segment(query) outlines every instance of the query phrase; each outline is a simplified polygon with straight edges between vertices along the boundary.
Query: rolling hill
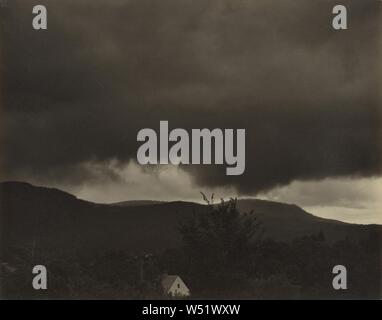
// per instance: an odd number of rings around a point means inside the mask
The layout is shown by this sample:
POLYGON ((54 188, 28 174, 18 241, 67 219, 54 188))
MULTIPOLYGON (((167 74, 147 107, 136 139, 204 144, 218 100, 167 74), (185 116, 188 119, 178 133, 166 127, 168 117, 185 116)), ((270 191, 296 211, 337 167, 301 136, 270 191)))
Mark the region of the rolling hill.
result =
MULTIPOLYGON (((0 186, 0 209, 1 243, 2 247, 19 246, 30 246, 34 244, 39 248, 43 248, 63 251, 90 252, 102 250, 130 250, 134 252, 152 252, 178 246, 180 242, 180 236, 178 232, 179 223, 187 219, 197 212, 203 212, 206 207, 200 204, 180 201, 170 202, 129 202, 117 204, 98 204, 78 199, 74 196, 65 192, 55 189, 34 186, 30 184, 21 182, 2 182, 0 186)), ((295 238, 322 232, 329 241, 334 241, 342 239, 357 239, 367 237, 373 232, 381 232, 381 225, 358 225, 320 218, 306 212, 298 206, 261 200, 243 199, 238 201, 238 208, 242 211, 254 211, 254 215, 261 221, 264 229, 264 237, 282 241, 289 241, 295 238)))

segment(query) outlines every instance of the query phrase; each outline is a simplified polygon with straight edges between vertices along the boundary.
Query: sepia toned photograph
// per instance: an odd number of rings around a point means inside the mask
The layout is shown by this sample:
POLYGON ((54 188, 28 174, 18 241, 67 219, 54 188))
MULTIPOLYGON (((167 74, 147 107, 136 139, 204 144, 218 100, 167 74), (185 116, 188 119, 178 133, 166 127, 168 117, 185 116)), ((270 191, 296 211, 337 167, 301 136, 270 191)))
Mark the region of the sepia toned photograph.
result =
POLYGON ((147 302, 139 311, 142 315, 217 314, 238 314, 240 305, 233 303, 204 307, 203 300, 381 300, 382 291, 382 1, 378 0, 58 0, 0 0, 0 300, 142 300, 147 302), (185 308, 159 307, 181 300, 185 308))

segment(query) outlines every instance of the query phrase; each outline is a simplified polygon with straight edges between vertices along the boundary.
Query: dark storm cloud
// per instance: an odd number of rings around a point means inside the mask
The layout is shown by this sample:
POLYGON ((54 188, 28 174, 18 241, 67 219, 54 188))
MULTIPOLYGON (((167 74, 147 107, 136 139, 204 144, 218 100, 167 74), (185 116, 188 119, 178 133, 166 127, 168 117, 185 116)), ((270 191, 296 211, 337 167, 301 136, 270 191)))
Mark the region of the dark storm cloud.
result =
POLYGON ((100 162, 116 158, 122 163, 135 159, 137 147, 136 136, 138 130, 145 127, 157 128, 160 120, 169 120, 170 127, 199 128, 247 128, 246 170, 244 176, 226 177, 224 167, 198 166, 183 167, 202 185, 233 185, 243 192, 257 192, 298 179, 317 179, 336 176, 371 176, 381 174, 381 122, 379 89, 381 85, 380 47, 381 43, 381 1, 343 1, 349 12, 349 30, 335 32, 331 27, 333 1, 298 0, 258 1, 207 1, 203 0, 123 1, 39 1, 48 7, 48 31, 33 31, 31 25, 33 1, 10 2, 2 12, 3 27, 2 43, 4 54, 2 72, 5 84, 3 110, 6 136, 3 151, 7 177, 36 176, 54 180, 82 181, 91 178, 78 169, 78 164, 88 161, 100 162))

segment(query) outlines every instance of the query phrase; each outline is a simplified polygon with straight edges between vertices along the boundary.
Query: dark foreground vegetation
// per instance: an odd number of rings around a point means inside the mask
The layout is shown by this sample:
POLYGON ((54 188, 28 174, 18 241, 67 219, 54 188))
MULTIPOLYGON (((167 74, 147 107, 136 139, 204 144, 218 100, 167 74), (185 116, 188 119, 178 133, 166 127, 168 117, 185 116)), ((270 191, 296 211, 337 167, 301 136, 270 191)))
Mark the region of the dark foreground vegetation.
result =
POLYGON ((355 298, 368 299, 376 299, 380 297, 381 289, 381 267, 380 234, 371 232, 368 237, 361 240, 344 239, 336 242, 328 242, 322 232, 288 241, 276 241, 262 238, 263 226, 254 218, 252 213, 239 213, 236 200, 233 200, 216 205, 209 202, 207 211, 195 214, 177 227, 183 243, 178 248, 166 249, 155 253, 149 252, 137 254, 127 250, 112 251, 104 250, 97 253, 71 252, 60 253, 60 250, 44 249, 32 245, 6 248, 2 254, 2 260, 7 262, 2 268, 0 277, 3 299, 164 299, 159 279, 163 273, 176 274, 181 276, 191 290, 192 298, 271 299, 351 299, 355 298), (32 267, 43 262, 48 269, 48 289, 37 291, 32 289, 32 267), (334 290, 332 286, 332 268, 339 264, 346 266, 348 275, 348 290, 334 290))

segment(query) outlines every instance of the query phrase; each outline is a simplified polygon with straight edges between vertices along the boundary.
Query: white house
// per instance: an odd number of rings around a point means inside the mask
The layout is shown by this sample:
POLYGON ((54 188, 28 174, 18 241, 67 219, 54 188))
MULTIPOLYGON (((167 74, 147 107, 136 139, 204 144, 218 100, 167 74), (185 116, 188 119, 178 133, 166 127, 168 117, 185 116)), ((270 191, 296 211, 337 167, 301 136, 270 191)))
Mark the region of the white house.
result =
POLYGON ((184 298, 190 296, 190 291, 189 289, 181 278, 177 275, 164 275, 161 282, 163 290, 165 295, 168 295, 172 297, 184 298))

